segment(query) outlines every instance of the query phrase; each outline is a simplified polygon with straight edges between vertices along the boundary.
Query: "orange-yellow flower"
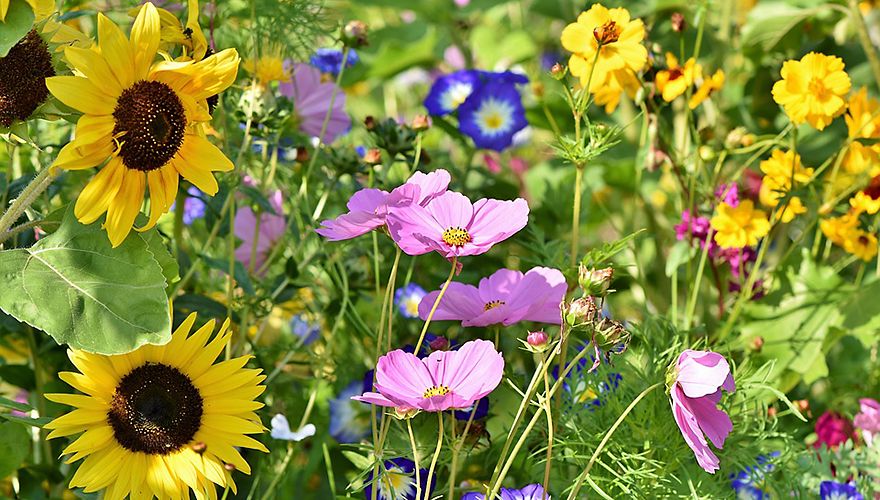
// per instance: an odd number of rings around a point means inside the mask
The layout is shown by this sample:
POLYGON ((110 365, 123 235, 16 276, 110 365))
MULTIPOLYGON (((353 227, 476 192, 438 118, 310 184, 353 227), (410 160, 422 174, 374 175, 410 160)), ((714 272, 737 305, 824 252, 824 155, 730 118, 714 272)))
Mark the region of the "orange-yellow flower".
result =
POLYGON ((851 86, 850 78, 844 70, 844 62, 839 57, 810 52, 799 61, 791 60, 785 62, 781 70, 782 79, 774 84, 772 92, 775 101, 782 106, 792 123, 796 125, 806 122, 818 130, 823 130, 837 116, 843 113, 846 108, 845 97, 851 86))
MULTIPOLYGON (((791 190, 793 184, 803 184, 810 180, 814 172, 813 168, 806 168, 801 164, 800 156, 792 151, 784 152, 780 150, 774 150, 770 158, 761 162, 760 168, 765 175, 762 181, 759 197, 762 204, 768 207, 776 207, 781 199, 791 190)), ((785 223, 789 222, 798 214, 805 213, 806 209, 798 196, 792 196, 780 215, 780 220, 785 223)))
POLYGON ((878 247, 878 241, 875 235, 867 232, 861 229, 852 229, 845 232, 844 237, 843 245, 844 250, 866 262, 871 261, 877 255, 878 247))
POLYGON ((655 78, 655 83, 663 98, 667 102, 671 102, 686 92, 688 88, 694 84, 695 76, 701 74, 702 69, 701 65, 697 64, 694 58, 688 59, 683 66, 679 65, 678 59, 671 53, 667 52, 666 57, 667 69, 658 71, 655 78))
POLYGON ((847 233, 856 228, 859 223, 858 216, 854 212, 850 212, 841 216, 824 219, 819 222, 820 231, 833 243, 842 247, 847 237, 847 233))
POLYGON ((709 222, 715 232, 714 241, 722 248, 739 248, 756 245, 759 239, 769 233, 770 225, 765 212, 755 208, 752 200, 744 200, 734 207, 726 203, 720 203, 716 209, 716 213, 709 222))
POLYGON ((862 87, 850 97, 847 112, 845 119, 848 130, 848 134, 850 138, 880 138, 880 101, 868 96, 866 88, 862 87))
POLYGON ((719 69, 710 77, 704 77, 702 83, 698 88, 689 101, 689 105, 690 109, 695 109, 713 93, 722 88, 725 81, 725 75, 723 70, 719 69))

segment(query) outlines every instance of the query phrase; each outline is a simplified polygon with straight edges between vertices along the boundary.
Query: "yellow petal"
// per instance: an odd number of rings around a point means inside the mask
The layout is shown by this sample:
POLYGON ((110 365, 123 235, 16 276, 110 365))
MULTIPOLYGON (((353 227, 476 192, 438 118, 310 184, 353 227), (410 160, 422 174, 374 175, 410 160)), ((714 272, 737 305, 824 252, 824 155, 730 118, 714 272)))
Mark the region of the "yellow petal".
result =
POLYGON ((130 45, 134 55, 134 81, 142 80, 147 77, 150 67, 154 60, 160 43, 160 17, 153 3, 147 2, 140 10, 131 29, 131 38, 130 45))
POLYGON ((73 47, 65 47, 65 56, 72 66, 103 92, 110 96, 119 96, 123 90, 113 71, 101 54, 92 49, 88 49, 73 47))
POLYGON ((74 76, 54 76, 46 79, 46 85, 49 91, 64 104, 85 113, 95 115, 112 115, 116 102, 115 97, 108 95, 86 78, 74 76))
POLYGON ((115 157, 105 166, 99 172, 87 185, 80 194, 75 205, 75 214, 79 221, 85 224, 90 224, 99 218, 103 213, 107 211, 120 189, 124 175, 125 169, 120 158, 115 157))
POLYGON ((106 59, 118 82, 123 89, 130 87, 135 81, 133 60, 131 47, 129 42, 118 26, 100 12, 98 18, 98 40, 102 56, 106 59))
POLYGON ((129 169, 125 169, 122 183, 117 194, 111 201, 107 211, 107 216, 104 226, 113 247, 117 247, 123 242, 130 232, 143 202, 145 190, 146 177, 143 172, 129 169))

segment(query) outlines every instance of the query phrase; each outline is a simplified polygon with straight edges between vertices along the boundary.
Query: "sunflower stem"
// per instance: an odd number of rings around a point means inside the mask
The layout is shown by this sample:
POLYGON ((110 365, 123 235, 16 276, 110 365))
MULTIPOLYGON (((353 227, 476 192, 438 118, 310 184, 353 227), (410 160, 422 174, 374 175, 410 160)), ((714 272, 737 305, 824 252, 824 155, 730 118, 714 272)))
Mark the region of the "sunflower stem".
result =
POLYGON ((434 452, 428 474, 426 485, 426 490, 424 500, 430 500, 431 483, 442 446, 444 433, 443 420, 443 412, 437 412, 439 429, 438 430, 438 438, 437 445, 434 452))
POLYGON ((415 345, 416 353, 418 353, 420 349, 432 319, 448 287, 451 282, 457 268, 457 256, 454 256, 451 265, 451 269, 447 279, 443 285, 437 297, 434 302, 421 331, 419 339, 415 345))
POLYGON ((43 191, 50 186, 54 178, 51 168, 45 168, 37 174, 33 180, 29 183, 6 211, 0 218, 0 243, 2 243, 12 235, 7 231, 15 222, 31 205, 43 191))

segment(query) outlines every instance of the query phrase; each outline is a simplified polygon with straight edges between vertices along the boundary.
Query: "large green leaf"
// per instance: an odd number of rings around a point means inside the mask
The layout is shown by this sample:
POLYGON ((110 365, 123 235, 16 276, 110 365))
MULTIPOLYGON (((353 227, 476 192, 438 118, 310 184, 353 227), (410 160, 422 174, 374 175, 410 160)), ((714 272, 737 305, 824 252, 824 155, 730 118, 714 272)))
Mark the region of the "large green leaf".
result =
POLYGON ((30 449, 31 449, 29 435, 27 429, 18 423, 10 422, 0 423, 0 478, 5 478, 18 469, 27 457, 30 449))
POLYGON ((5 57, 11 48, 29 32, 33 24, 35 17, 34 13, 30 6, 23 0, 11 0, 4 22, 0 22, 0 57, 5 57))
POLYGON ((134 232, 117 248, 113 249, 99 222, 88 226, 80 225, 69 208, 59 229, 30 248, 0 252, 0 275, 5 283, 0 289, 0 308, 12 316, 50 334, 59 344, 67 344, 74 348, 104 354, 116 354, 129 352, 144 344, 162 344, 170 340, 171 326, 168 303, 165 291, 166 282, 162 268, 142 236, 134 232))

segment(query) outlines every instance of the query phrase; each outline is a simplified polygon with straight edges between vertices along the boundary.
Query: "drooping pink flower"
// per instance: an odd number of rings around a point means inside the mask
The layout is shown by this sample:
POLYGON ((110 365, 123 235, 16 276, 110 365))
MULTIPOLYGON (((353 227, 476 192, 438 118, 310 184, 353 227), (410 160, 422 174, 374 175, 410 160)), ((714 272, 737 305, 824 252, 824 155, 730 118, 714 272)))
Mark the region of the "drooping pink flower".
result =
POLYGON ((718 408, 722 389, 731 392, 735 392, 735 384, 728 364, 722 355, 709 351, 698 351, 687 349, 679 356, 675 368, 675 377, 671 389, 671 404, 674 418, 686 442, 694 453, 698 463, 706 472, 713 473, 719 469, 719 460, 708 445, 706 438, 717 448, 721 449, 726 438, 732 430, 732 423, 728 415, 718 408))
POLYGON ((826 411, 816 420, 815 429, 818 439, 814 444, 814 447, 818 448, 824 445, 829 448, 835 448, 850 439, 856 436, 853 422, 843 415, 833 411, 826 411))
POLYGON ((246 269, 256 270, 261 268, 273 247, 284 234, 286 229, 286 220, 283 215, 282 196, 281 191, 276 191, 268 198, 276 214, 265 212, 260 215, 260 222, 258 228, 256 215, 250 207, 244 207, 238 210, 234 222, 234 235, 243 241, 235 251, 235 258, 243 264, 246 269))
POLYGON ((511 201, 481 199, 474 203, 460 193, 449 191, 431 200, 426 206, 414 204, 390 210, 387 219, 392 238, 404 252, 410 255, 419 255, 435 251, 447 258, 481 254, 486 252, 495 244, 501 242, 525 227, 528 221, 529 208, 527 202, 521 198, 511 201))
POLYGON ((336 87, 335 82, 322 82, 320 70, 303 63, 292 64, 292 77, 290 81, 279 83, 279 91, 294 102, 294 110, 301 131, 315 137, 320 136, 326 114, 332 107, 322 142, 331 144, 336 138, 349 130, 351 126, 351 119, 345 111, 345 93, 336 87))
POLYGON ((860 402, 860 412, 855 415, 853 423, 857 427, 862 430, 862 434, 866 444, 871 447, 874 438, 880 431, 880 403, 874 399, 868 398, 863 398, 859 400, 860 402))
POLYGON ((365 234, 386 224, 386 218, 390 207, 399 207, 412 204, 425 205, 434 198, 446 192, 450 179, 449 172, 441 169, 428 174, 416 172, 402 185, 389 192, 383 190, 370 188, 360 190, 352 196, 347 204, 349 212, 331 220, 325 220, 316 232, 330 241, 346 240, 365 234))
MULTIPOLYGON (((560 270, 537 266, 526 273, 508 269, 500 269, 488 277, 481 279, 478 287, 456 282, 451 282, 439 304, 432 319, 461 321, 463 326, 486 326, 494 324, 502 324, 506 326, 522 321, 532 321, 553 324, 561 324, 560 304, 564 298, 567 286, 564 276, 560 270)), ((419 314, 422 319, 426 319, 440 291, 433 291, 422 298, 419 307, 419 314)))
POLYGON ((404 411, 414 409, 432 412, 468 408, 495 389, 502 379, 504 364, 503 356, 496 350, 492 342, 481 340, 468 341, 457 351, 435 351, 423 359, 399 349, 390 352, 379 358, 376 369, 375 392, 367 392, 352 399, 381 406, 394 407, 404 411))

